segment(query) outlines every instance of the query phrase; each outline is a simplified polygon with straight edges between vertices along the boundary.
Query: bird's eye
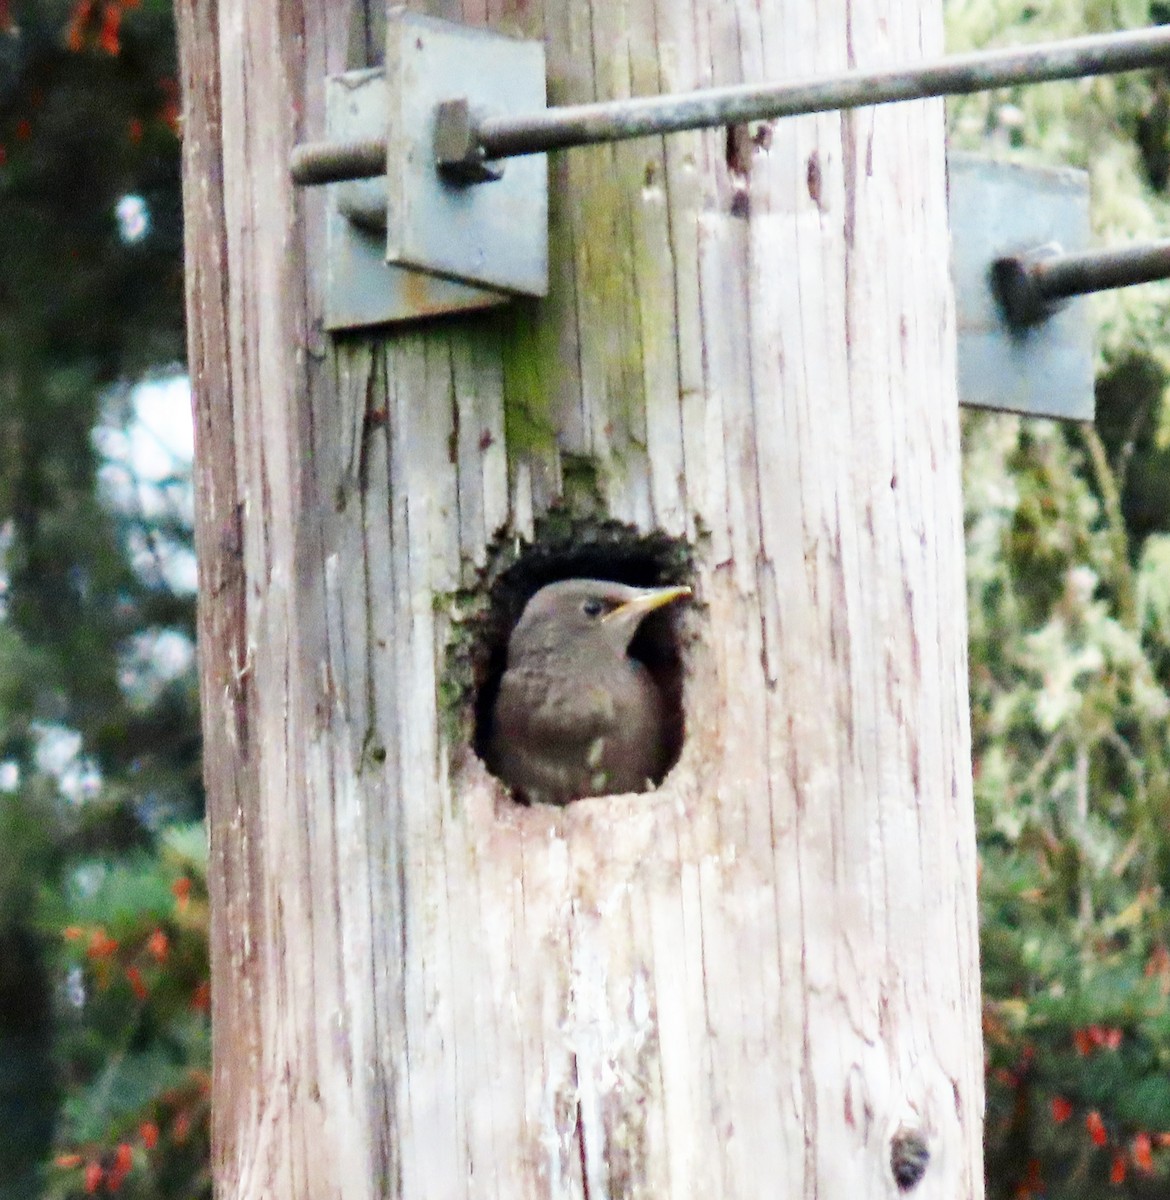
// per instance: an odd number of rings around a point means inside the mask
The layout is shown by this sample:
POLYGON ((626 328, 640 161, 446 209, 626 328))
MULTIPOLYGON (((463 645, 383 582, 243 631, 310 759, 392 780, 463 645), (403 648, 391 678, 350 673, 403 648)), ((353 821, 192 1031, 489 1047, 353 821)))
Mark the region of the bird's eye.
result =
POLYGON ((588 617, 593 618, 597 617, 602 614, 605 608, 604 602, 596 597, 592 597, 584 601, 582 608, 583 613, 588 617))

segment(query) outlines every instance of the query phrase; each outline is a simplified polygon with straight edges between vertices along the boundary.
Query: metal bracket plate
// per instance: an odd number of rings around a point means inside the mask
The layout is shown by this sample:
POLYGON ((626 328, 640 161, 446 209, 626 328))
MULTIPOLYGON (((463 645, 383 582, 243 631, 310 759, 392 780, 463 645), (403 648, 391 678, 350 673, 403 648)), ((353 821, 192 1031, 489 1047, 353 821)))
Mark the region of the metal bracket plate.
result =
MULTIPOLYGON (((332 332, 506 303, 511 298, 505 293, 477 288, 386 263, 386 176, 373 179, 329 185, 327 205, 327 281, 325 303, 325 326, 332 332)), ((326 85, 327 135, 345 141, 386 135, 387 89, 382 69, 352 71, 328 78, 326 85)))
POLYGON ((958 335, 958 385, 961 404, 1068 420, 1094 419, 1093 341, 1085 299, 1073 299, 1047 320, 1022 330, 1011 329, 1001 313, 991 287, 991 271, 994 260, 1054 243, 1067 252, 1088 248, 1090 235, 1088 175, 1080 170, 1028 167, 995 161, 967 153, 951 152, 948 158, 953 277, 956 299, 958 335))
POLYGON ((499 179, 469 185, 451 181, 436 171, 435 140, 437 111, 440 103, 465 97, 472 112, 488 115, 534 113, 546 109, 544 46, 541 42, 515 40, 481 28, 465 27, 398 10, 390 13, 387 34, 386 75, 388 90, 388 155, 387 260, 407 267, 510 292, 544 296, 548 287, 548 157, 542 153, 508 160, 499 179))

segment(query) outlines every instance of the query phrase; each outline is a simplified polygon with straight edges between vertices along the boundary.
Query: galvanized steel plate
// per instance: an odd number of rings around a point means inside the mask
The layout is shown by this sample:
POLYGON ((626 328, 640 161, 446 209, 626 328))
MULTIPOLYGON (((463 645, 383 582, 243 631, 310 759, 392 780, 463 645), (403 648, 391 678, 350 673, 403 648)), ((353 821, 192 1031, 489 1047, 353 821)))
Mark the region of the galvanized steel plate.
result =
POLYGON ((546 154, 531 155, 506 161, 501 179, 472 185, 451 183, 436 170, 434 143, 437 106, 444 101, 466 97, 473 111, 491 114, 540 112, 546 108, 544 46, 539 42, 515 40, 484 29, 465 27, 398 10, 389 15, 385 66, 388 91, 388 189, 386 257, 388 261, 435 274, 518 293, 544 296, 548 287, 548 178, 546 154))
POLYGON ((1053 243, 1066 252, 1087 248, 1090 236, 1088 175, 1081 170, 1031 167, 1005 163, 954 151, 948 157, 952 263, 958 325, 958 389, 961 404, 1071 420, 1094 419, 1093 340, 1084 298, 1071 300, 1045 323, 1014 331, 1004 320, 990 287, 990 269, 995 259, 1053 243))
MULTIPOLYGON (((480 289, 386 263, 386 177, 369 180, 330 185, 327 206, 327 282, 325 302, 325 326, 332 331, 344 330, 505 303, 510 297, 504 293, 480 289), (349 216, 365 212, 367 220, 355 223, 349 216)), ((330 77, 326 84, 326 115, 328 136, 339 141, 385 136, 387 91, 382 69, 353 71, 330 77)))

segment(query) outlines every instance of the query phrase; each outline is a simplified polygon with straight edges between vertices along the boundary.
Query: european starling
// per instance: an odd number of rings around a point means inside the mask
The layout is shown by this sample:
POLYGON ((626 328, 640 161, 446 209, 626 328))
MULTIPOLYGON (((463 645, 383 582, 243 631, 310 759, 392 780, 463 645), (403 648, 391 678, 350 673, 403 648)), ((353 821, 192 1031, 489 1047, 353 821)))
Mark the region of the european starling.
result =
POLYGON ((512 634, 493 718, 489 757, 498 776, 527 801, 562 805, 580 797, 641 791, 659 780, 669 764, 663 698, 648 669, 628 654, 629 645, 646 614, 691 592, 686 586, 644 589, 604 580, 570 579, 546 585, 529 600, 512 634))

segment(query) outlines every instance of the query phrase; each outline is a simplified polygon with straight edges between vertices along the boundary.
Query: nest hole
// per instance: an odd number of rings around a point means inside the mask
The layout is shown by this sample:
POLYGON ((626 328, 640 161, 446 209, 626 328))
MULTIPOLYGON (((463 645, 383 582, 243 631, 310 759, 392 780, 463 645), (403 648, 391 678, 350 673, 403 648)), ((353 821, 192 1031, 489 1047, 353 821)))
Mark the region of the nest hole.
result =
MULTIPOLYGON (((638 587, 658 587, 689 584, 692 578, 690 549, 685 542, 659 534, 646 535, 628 527, 612 524, 599 527, 587 524, 544 538, 540 536, 496 572, 488 590, 488 609, 479 619, 472 659, 474 682, 474 750, 492 773, 499 777, 490 751, 493 711, 506 665, 509 639, 528 601, 545 585, 572 577, 605 580, 638 587)), ((685 665, 679 604, 671 604, 646 615, 629 647, 629 654, 646 667, 664 699, 665 768, 651 781, 656 788, 678 761, 685 739, 684 692, 685 665)))

